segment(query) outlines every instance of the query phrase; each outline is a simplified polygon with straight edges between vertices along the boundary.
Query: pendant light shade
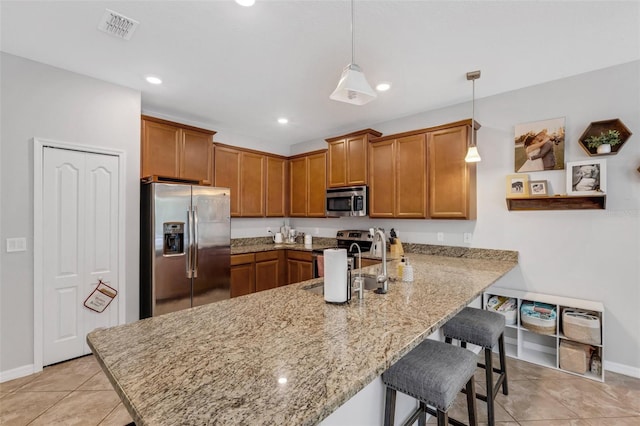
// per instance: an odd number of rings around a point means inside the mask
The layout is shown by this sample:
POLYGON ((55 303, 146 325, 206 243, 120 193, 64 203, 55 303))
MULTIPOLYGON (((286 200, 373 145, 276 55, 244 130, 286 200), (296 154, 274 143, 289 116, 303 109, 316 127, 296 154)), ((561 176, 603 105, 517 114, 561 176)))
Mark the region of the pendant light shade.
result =
POLYGON ((468 151, 465 157, 465 162, 480 162, 481 160, 477 147, 476 133, 475 128, 475 80, 479 78, 481 73, 479 69, 478 71, 468 72, 467 75, 467 80, 472 80, 472 118, 471 139, 471 143, 468 148, 468 151))
POLYGON ((478 151, 476 146, 470 146, 467 153, 465 157, 465 162, 480 162, 481 158, 478 151))
POLYGON ((355 105, 363 105, 371 101, 377 97, 376 93, 369 84, 364 74, 359 66, 354 61, 355 54, 354 43, 354 1, 351 0, 351 40, 352 54, 351 63, 344 68, 340 79, 336 88, 330 96, 330 99, 355 105))
POLYGON ((343 71, 338 84, 334 92, 330 95, 330 99, 357 105, 363 105, 375 99, 377 95, 368 83, 364 74, 358 65, 350 63, 343 71))

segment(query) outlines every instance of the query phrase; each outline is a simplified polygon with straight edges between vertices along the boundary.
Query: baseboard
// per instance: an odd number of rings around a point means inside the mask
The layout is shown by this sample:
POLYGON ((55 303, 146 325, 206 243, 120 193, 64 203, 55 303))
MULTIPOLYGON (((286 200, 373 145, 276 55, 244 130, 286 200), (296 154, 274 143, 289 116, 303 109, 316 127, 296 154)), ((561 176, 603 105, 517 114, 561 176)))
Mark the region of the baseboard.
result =
MULTIPOLYGON (((604 365, 605 371, 609 371, 629 376, 631 377, 640 378, 640 368, 617 363, 605 360, 604 365)), ((606 380, 606 372, 605 374, 605 382, 606 380)))
POLYGON ((35 373, 34 366, 35 365, 32 364, 5 371, 0 371, 0 383, 1 383, 23 377, 28 376, 35 373))

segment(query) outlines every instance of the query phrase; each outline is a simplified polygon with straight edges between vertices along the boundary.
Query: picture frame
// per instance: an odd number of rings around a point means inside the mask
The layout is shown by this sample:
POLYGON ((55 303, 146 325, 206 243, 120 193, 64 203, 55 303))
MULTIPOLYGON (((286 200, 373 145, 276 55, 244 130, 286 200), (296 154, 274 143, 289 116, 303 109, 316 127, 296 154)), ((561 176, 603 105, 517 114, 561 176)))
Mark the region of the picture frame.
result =
POLYGON ((566 167, 566 182, 567 194, 571 196, 588 195, 597 195, 606 193, 606 160, 600 160, 592 159, 580 161, 567 162, 566 167))
POLYGON ((529 193, 531 197, 541 197, 549 195, 548 188, 548 180, 533 180, 529 182, 529 193))
POLYGON ((523 173, 564 169, 565 152, 565 117, 561 117, 514 125, 514 171, 517 173, 523 173))
POLYGON ((524 174, 514 174, 506 176, 506 198, 519 198, 528 197, 529 195, 528 175, 524 174))

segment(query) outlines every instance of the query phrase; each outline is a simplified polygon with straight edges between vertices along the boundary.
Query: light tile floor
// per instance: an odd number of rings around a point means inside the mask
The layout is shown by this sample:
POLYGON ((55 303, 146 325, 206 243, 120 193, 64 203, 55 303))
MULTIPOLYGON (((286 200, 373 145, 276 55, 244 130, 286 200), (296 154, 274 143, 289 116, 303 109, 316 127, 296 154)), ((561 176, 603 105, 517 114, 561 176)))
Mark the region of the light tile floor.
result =
MULTIPOLYGON (((500 395, 496 399, 496 426, 640 426, 640 379, 607 372, 605 383, 599 383, 555 370, 508 358, 509 396, 500 395)), ((92 355, 45 368, 43 372, 0 384, 0 425, 105 425, 124 426, 132 420, 92 355)), ((462 393, 449 413, 454 417, 466 422, 466 401, 462 393)), ((480 419, 486 421, 486 403, 477 400, 480 419)), ((476 376, 479 390, 484 391, 483 371, 479 370, 476 376)))

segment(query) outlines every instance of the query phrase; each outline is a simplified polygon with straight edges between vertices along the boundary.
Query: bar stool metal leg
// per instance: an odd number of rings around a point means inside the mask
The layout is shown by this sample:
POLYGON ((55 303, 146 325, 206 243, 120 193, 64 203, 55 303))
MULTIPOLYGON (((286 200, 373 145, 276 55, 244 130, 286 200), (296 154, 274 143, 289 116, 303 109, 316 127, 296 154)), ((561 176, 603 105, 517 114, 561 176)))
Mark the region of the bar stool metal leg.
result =
POLYGON ((508 395, 508 383, 506 363, 506 358, 504 344, 504 333, 499 336, 499 349, 500 365, 501 373, 503 378, 502 385, 502 391, 504 395, 508 395))

